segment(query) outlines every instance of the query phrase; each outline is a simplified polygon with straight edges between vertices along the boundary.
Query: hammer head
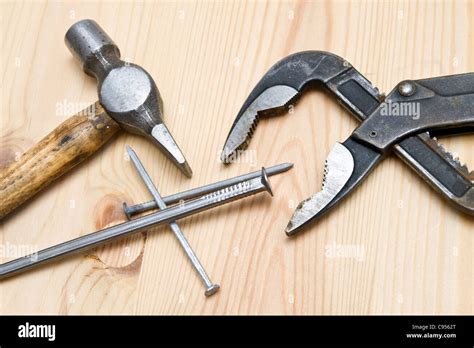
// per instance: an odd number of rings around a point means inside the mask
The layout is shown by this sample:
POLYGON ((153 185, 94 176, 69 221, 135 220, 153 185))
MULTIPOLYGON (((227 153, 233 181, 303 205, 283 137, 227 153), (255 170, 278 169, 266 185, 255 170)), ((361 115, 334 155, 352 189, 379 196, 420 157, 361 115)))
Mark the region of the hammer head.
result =
POLYGON ((142 68, 135 64, 125 62, 120 59, 120 51, 117 46, 94 20, 83 20, 74 24, 67 32, 65 36, 65 42, 71 52, 82 64, 84 71, 88 74, 97 78, 99 101, 110 116, 120 124, 122 128, 132 133, 142 135, 153 141, 178 167, 186 176, 190 177, 192 172, 184 156, 163 122, 162 117, 163 104, 157 87, 151 76, 142 68))

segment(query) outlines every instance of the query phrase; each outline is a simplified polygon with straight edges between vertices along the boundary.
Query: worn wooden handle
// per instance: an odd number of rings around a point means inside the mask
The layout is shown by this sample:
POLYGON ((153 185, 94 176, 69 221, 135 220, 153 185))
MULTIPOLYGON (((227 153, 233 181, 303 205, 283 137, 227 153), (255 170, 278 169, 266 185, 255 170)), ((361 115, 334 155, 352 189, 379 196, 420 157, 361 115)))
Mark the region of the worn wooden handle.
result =
POLYGON ((66 120, 32 148, 22 155, 20 159, 12 164, 0 173, 0 220, 5 216, 49 184, 94 153, 120 129, 119 125, 108 115, 100 104, 97 102, 84 110, 66 120))

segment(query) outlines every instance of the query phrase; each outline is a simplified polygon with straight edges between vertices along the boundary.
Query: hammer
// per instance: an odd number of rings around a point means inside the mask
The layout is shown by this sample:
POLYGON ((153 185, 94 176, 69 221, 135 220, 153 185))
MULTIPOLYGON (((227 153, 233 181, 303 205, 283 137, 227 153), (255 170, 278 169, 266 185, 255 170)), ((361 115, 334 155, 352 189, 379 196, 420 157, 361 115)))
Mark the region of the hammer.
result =
POLYGON ((0 174, 0 220, 5 216, 42 189, 101 148, 121 128, 129 132, 144 136, 152 141, 186 176, 191 177, 192 171, 181 151, 162 120, 163 103, 155 83, 150 75, 141 67, 121 60, 119 48, 94 20, 83 20, 74 24, 65 34, 65 43, 73 55, 81 62, 84 71, 97 79, 99 100, 84 110, 66 120, 20 158, 0 174))

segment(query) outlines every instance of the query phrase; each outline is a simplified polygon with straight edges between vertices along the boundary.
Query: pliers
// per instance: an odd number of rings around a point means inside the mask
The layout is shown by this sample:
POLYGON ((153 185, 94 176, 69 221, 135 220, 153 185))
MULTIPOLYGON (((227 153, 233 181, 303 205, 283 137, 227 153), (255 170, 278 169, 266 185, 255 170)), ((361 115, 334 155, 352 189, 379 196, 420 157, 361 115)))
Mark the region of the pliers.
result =
POLYGON ((437 136, 474 132, 474 73, 470 73, 417 80, 407 80, 400 82, 386 97, 346 60, 329 52, 319 51, 304 51, 289 56, 276 63, 264 76, 252 91, 240 110, 232 126, 221 155, 221 160, 228 164, 242 150, 246 149, 260 117, 284 112, 297 101, 306 88, 316 83, 322 84, 354 116, 362 123, 345 142, 335 144, 326 161, 322 190, 299 204, 286 229, 287 235, 293 235, 322 216, 356 188, 378 163, 392 150, 427 182, 458 209, 474 216, 474 175, 438 143, 437 136))

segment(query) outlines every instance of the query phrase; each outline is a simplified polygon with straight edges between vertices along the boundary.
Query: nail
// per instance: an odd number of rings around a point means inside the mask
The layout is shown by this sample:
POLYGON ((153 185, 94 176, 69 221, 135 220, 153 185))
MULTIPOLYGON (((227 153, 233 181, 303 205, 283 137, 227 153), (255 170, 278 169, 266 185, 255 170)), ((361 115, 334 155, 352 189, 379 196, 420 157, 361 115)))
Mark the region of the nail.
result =
POLYGON ((269 192, 269 185, 264 168, 262 168, 261 177, 243 181, 223 189, 215 191, 201 197, 159 211, 133 220, 91 233, 75 239, 70 240, 25 256, 5 263, 0 265, 0 280, 31 268, 80 251, 88 250, 116 239, 134 234, 160 225, 169 223, 206 210, 258 193, 265 191, 269 192))
MULTIPOLYGON (((206 194, 210 192, 224 188, 235 184, 241 181, 257 178, 261 176, 261 169, 250 173, 227 179, 197 188, 185 191, 162 198, 166 205, 170 205, 206 194)), ((123 204, 123 209, 128 219, 137 214, 158 208, 156 202, 153 200, 147 202, 129 206, 125 201, 123 204)), ((293 163, 283 163, 278 165, 272 166, 265 169, 268 176, 271 176, 285 172, 293 167, 293 163)))

